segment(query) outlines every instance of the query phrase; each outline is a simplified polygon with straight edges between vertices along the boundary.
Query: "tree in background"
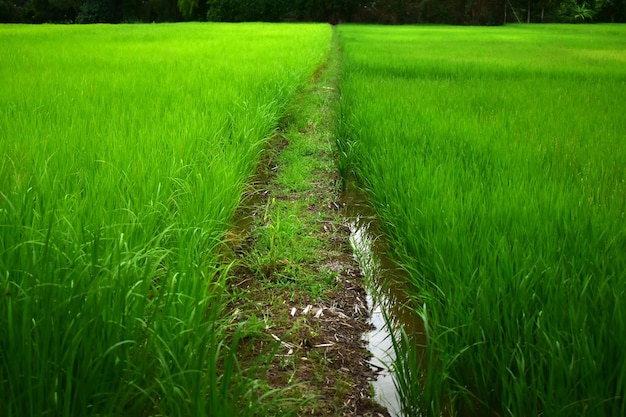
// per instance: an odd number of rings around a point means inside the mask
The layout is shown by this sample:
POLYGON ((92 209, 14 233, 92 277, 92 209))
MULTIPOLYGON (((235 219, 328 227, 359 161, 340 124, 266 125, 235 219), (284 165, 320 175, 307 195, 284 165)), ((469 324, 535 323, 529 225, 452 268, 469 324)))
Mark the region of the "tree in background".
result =
POLYGON ((285 21, 308 21, 337 23, 346 22, 361 22, 391 24, 437 23, 483 25, 499 25, 508 22, 525 21, 530 23, 549 22, 626 22, 626 0, 0 0, 0 22, 26 22, 30 23, 59 22, 89 23, 94 22, 156 22, 190 20, 235 22, 252 21, 280 22, 285 21))
POLYGON ((112 4, 107 0, 87 0, 79 6, 75 21, 77 23, 85 24, 94 23, 107 23, 114 22, 114 12, 112 4))
POLYGON ((0 0, 0 22, 9 23, 16 23, 21 21, 21 17, 23 13, 23 3, 18 1, 4 0, 0 0))

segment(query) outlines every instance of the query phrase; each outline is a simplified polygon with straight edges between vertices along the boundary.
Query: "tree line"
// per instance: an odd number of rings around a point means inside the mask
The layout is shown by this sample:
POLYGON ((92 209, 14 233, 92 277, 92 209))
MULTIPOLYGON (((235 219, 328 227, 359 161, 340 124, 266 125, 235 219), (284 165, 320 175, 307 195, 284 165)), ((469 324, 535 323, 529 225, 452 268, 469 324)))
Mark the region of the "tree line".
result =
POLYGON ((626 22, 626 0, 381 0, 371 1, 349 0, 0 0, 0 22, 43 23, 49 22, 78 23, 163 22, 188 21, 211 21, 234 22, 255 21, 278 22, 329 22, 334 24, 343 22, 397 24, 432 23, 481 25, 499 25, 510 22, 626 22))

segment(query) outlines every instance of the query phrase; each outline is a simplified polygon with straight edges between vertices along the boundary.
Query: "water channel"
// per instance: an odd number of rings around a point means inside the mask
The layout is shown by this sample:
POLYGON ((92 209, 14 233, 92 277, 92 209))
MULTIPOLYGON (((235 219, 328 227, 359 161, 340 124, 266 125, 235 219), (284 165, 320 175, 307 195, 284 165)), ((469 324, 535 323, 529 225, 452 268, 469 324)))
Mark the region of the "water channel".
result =
POLYGON ((407 273, 388 258, 384 239, 377 226, 376 217, 364 193, 349 183, 342 194, 342 199, 345 209, 345 219, 351 231, 350 241, 356 258, 366 278, 366 287, 371 314, 370 321, 374 328, 364 336, 373 357, 371 361, 373 367, 380 371, 376 380, 372 382, 377 401, 387 408, 392 417, 401 417, 401 407, 393 376, 392 364, 395 358, 392 339, 392 332, 398 336, 398 329, 402 328, 414 335, 424 334, 423 325, 418 316, 407 309, 408 299, 403 289, 408 281, 407 273))

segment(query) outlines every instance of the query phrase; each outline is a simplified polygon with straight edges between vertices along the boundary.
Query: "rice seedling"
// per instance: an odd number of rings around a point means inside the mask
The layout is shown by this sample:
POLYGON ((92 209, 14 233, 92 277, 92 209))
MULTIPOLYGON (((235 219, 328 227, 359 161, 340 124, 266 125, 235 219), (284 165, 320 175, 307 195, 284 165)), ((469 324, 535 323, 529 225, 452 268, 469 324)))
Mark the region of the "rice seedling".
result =
POLYGON ((230 298, 227 289, 228 266, 220 266, 216 249, 238 205, 244 184, 253 171, 265 141, 293 93, 311 76, 327 51, 331 31, 325 25, 212 24, 169 24, 159 25, 75 26, 33 26, 3 25, 0 29, 0 248, 0 396, 6 416, 140 415, 201 416, 288 414, 289 410, 253 376, 254 369, 240 369, 236 357, 239 339, 255 331, 254 326, 235 325, 224 309, 230 298))
POLYGON ((350 149, 349 165, 369 194, 394 248, 395 259, 409 271, 414 311, 424 319, 427 335, 426 346, 417 346, 409 333, 396 338, 396 379, 405 415, 610 416, 626 414, 626 331, 623 298, 626 293, 626 150, 622 143, 626 125, 623 104, 626 100, 625 29, 617 25, 572 26, 562 25, 513 25, 495 28, 341 26, 339 30, 344 50, 342 88, 342 149, 350 149))

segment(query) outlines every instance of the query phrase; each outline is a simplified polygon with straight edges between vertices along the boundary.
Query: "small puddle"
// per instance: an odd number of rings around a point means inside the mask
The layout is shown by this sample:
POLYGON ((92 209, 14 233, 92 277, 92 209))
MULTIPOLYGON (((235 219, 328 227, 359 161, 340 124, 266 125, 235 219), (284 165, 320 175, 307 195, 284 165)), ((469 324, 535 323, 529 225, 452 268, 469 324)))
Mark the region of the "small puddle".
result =
POLYGON ((375 400, 387 408, 392 417, 401 416, 401 408, 393 377, 392 364, 395 358, 391 334, 392 330, 397 335, 398 329, 402 328, 419 339, 424 333, 423 324, 420 318, 407 309, 408 300, 403 288, 408 281, 407 273, 392 262, 387 255, 382 237, 376 226, 376 217, 364 194, 349 182, 342 195, 342 201, 345 205, 345 217, 351 232, 350 241, 357 259, 366 277, 366 287, 371 314, 370 322, 375 328, 365 335, 369 350, 373 356, 371 362, 373 367, 380 371, 376 380, 371 382, 376 394, 375 400), (384 320, 386 315, 389 320, 384 320))

